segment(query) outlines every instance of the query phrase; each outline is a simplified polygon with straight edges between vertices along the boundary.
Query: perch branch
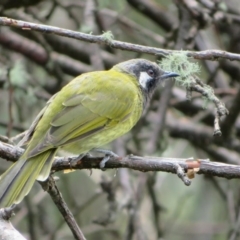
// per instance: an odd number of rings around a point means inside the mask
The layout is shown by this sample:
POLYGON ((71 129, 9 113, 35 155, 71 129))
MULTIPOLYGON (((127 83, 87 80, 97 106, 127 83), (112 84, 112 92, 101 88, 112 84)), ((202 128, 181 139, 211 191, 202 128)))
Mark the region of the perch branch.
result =
MULTIPOLYGON (((200 169, 196 172, 199 174, 203 174, 231 179, 234 178, 240 178, 240 166, 232 164, 226 164, 218 162, 213 162, 206 160, 199 160, 201 159, 192 160, 180 158, 150 157, 146 156, 142 157, 131 155, 122 158, 118 157, 112 158, 107 162, 105 167, 109 169, 122 168, 127 168, 135 170, 144 172, 153 171, 159 171, 168 172, 176 174, 176 166, 180 166, 186 173, 190 169, 200 169)), ((80 161, 78 156, 76 157, 56 157, 52 167, 52 171, 60 171, 70 169, 100 169, 99 165, 103 157, 97 157, 85 156, 80 161), (74 161, 74 164, 69 164, 74 161)), ((0 142, 0 157, 12 161, 16 161, 22 154, 24 150, 11 145, 6 143, 0 142)))

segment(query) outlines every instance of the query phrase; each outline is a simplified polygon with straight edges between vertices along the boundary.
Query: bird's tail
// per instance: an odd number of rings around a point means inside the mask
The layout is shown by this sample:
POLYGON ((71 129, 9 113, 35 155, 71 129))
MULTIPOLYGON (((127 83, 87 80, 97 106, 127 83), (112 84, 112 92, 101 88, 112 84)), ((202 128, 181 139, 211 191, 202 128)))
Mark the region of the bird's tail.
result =
POLYGON ((4 207, 8 207, 14 204, 21 202, 24 197, 28 194, 32 187, 36 179, 37 180, 42 181, 46 180, 50 173, 52 163, 57 149, 51 149, 31 158, 27 159, 24 158, 24 155, 5 172, 0 177, 0 208, 4 207))

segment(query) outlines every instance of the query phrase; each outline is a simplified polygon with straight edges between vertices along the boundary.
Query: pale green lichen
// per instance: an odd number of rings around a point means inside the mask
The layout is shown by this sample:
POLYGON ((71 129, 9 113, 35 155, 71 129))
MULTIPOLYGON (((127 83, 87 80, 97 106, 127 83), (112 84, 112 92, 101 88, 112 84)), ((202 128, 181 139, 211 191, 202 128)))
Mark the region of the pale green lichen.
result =
POLYGON ((205 108, 209 101, 213 101, 215 97, 214 92, 214 90, 210 86, 203 83, 199 84, 199 83, 196 76, 198 75, 200 71, 200 67, 198 63, 188 60, 190 59, 187 55, 187 51, 179 51, 181 52, 171 54, 165 57, 159 64, 162 70, 171 72, 175 72, 179 74, 179 76, 175 78, 177 84, 187 89, 187 91, 191 91, 193 90, 201 93, 204 101, 203 102, 203 107, 205 108), (195 90, 200 88, 203 90, 195 90))
POLYGON ((189 61, 189 59, 187 56, 187 52, 183 51, 182 52, 171 54, 165 57, 159 64, 161 68, 165 71, 175 72, 179 74, 180 76, 176 78, 176 83, 184 87, 190 87, 190 86, 192 82, 192 78, 189 77, 196 74, 200 73, 200 67, 198 63, 193 62, 189 61))
POLYGON ((106 31, 108 32, 103 32, 102 36, 105 42, 109 44, 111 44, 114 39, 114 36, 111 31, 106 31))

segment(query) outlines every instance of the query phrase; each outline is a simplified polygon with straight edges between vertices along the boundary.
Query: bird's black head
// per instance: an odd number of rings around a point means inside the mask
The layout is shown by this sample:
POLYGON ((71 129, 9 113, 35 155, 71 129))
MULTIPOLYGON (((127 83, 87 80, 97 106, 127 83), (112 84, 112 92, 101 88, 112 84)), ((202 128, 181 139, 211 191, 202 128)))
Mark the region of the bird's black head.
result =
POLYGON ((145 97, 148 97, 154 90, 164 79, 178 76, 178 74, 169 72, 165 72, 162 70, 160 68, 157 64, 148 60, 142 59, 134 59, 120 63, 115 66, 116 67, 122 71, 135 76, 137 79, 140 87, 147 96, 145 97))

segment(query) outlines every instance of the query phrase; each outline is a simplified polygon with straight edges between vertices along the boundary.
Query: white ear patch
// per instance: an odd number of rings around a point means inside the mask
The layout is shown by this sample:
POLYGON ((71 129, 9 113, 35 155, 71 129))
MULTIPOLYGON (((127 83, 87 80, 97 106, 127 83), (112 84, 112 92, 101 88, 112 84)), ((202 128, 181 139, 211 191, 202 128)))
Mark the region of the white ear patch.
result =
POLYGON ((151 78, 148 74, 147 72, 141 72, 140 74, 139 81, 140 85, 144 88, 146 89, 147 83, 151 78))

